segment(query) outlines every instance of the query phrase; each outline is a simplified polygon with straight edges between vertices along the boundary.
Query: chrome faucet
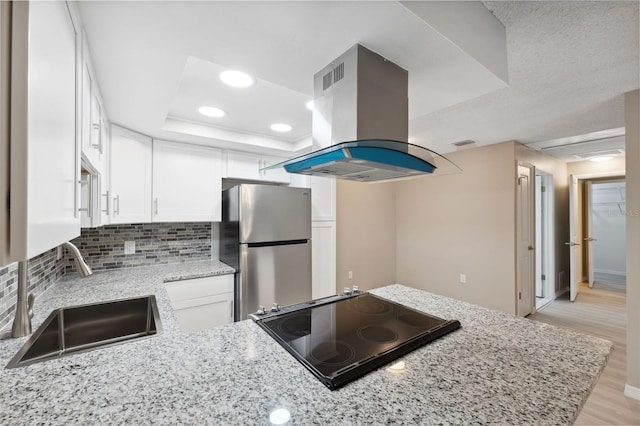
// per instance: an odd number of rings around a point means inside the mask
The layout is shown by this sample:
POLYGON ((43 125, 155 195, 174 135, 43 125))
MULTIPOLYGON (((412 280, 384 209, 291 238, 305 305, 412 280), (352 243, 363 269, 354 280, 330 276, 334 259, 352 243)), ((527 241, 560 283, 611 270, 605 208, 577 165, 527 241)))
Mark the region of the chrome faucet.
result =
MULTIPOLYGON (((35 296, 33 293, 27 295, 28 261, 20 261, 18 269, 18 283, 16 309, 16 315, 12 326, 11 337, 24 337, 32 332, 31 318, 33 317, 33 307, 35 296)), ((76 266, 81 277, 86 277, 92 274, 92 270, 88 265, 75 245, 69 242, 66 242, 61 245, 71 252, 75 261, 76 266)))
POLYGON ((92 274, 92 270, 91 269, 82 256, 79 250, 75 245, 70 242, 66 242, 61 245, 68 249, 72 254, 75 261, 75 264, 81 277, 86 277, 92 274))

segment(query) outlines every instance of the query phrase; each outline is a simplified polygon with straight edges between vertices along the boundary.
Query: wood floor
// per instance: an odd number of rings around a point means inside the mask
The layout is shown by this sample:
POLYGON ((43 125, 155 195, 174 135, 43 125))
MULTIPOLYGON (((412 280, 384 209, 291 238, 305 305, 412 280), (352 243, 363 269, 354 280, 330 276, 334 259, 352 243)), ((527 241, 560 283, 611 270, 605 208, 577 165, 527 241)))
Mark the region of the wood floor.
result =
POLYGON ((591 290, 586 284, 581 284, 578 296, 573 304, 566 294, 527 318, 598 336, 613 342, 614 347, 607 365, 580 414, 575 424, 580 425, 640 425, 640 401, 625 397, 623 393, 626 379, 626 294, 623 286, 596 283, 591 290))

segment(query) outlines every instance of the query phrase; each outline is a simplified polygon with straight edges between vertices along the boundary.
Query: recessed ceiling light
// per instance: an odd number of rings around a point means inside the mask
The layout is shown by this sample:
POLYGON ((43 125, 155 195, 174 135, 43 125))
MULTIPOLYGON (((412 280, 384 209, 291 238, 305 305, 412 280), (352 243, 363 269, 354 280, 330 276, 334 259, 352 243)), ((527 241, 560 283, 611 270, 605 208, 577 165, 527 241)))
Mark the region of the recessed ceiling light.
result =
POLYGON ((309 110, 313 111, 314 102, 313 100, 309 100, 306 104, 306 108, 309 110))
POLYGON ((233 87, 243 88, 251 86, 254 82, 254 79, 249 75, 245 73, 238 71, 232 70, 228 70, 220 73, 220 79, 226 84, 233 87))
POLYGON ((222 109, 215 107, 207 106, 203 106, 198 109, 199 113, 205 116, 217 118, 225 116, 227 114, 222 109))
POLYGON ((589 159, 590 161, 595 162, 603 162, 611 160, 615 157, 611 156, 599 156, 597 157, 593 157, 589 159))
POLYGON ((288 132, 292 130, 292 128, 290 125, 282 123, 276 123, 270 125, 271 130, 279 132, 288 132))

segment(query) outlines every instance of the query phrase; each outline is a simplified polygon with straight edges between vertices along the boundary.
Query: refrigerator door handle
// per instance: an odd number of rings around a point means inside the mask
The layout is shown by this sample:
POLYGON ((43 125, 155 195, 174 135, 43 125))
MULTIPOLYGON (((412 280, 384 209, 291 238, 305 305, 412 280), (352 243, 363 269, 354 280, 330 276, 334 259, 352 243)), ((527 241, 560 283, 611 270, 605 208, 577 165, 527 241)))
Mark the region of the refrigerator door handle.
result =
POLYGON ((302 244, 306 244, 310 241, 307 239, 297 239, 299 240, 277 241, 261 242, 247 243, 247 246, 251 248, 264 247, 280 246, 289 245, 302 244))

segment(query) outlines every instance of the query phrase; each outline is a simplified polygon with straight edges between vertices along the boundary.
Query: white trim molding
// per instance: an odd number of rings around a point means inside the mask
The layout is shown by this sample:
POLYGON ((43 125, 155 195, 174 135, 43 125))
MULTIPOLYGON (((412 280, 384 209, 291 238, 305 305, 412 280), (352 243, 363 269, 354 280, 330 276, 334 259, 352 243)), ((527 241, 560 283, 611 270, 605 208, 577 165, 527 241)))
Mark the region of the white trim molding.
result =
POLYGON ((633 399, 640 400, 640 388, 632 386, 626 383, 624 393, 625 396, 633 399))

